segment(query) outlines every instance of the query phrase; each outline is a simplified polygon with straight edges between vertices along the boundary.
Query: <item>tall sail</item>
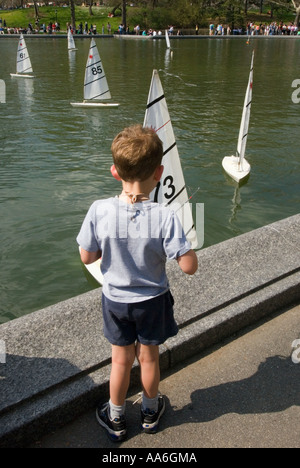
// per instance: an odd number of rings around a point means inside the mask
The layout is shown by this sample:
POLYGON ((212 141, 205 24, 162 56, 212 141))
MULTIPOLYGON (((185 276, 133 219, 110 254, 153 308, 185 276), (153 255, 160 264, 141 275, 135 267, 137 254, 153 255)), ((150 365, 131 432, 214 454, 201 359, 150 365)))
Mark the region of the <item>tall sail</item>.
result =
POLYGON ((70 28, 68 30, 68 50, 74 51, 77 50, 75 44, 74 38, 70 28))
POLYGON ((151 193, 151 199, 162 204, 171 205, 181 221, 185 233, 193 248, 196 248, 198 243, 191 208, 188 202, 188 197, 178 151, 168 109, 161 82, 157 70, 154 69, 150 88, 144 122, 144 127, 152 127, 156 132, 163 143, 164 155, 162 163, 164 167, 163 175, 155 190, 151 193))
POLYGON ((33 71, 30 59, 25 41, 23 36, 21 33, 19 40, 17 54, 17 62, 16 69, 18 74, 24 74, 33 72, 33 71))
POLYGON ((237 155, 239 158, 239 162, 241 166, 241 169, 243 169, 243 162, 245 155, 249 127, 251 108, 252 100, 253 78, 254 53, 254 52, 253 50, 248 84, 246 92, 244 104, 242 117, 239 135, 238 140, 237 151, 237 155))
POLYGON ((103 67, 97 47, 93 38, 91 41, 88 58, 86 66, 85 78, 84 85, 84 100, 102 100, 111 99, 111 95, 108 86, 107 80, 104 71, 103 67))

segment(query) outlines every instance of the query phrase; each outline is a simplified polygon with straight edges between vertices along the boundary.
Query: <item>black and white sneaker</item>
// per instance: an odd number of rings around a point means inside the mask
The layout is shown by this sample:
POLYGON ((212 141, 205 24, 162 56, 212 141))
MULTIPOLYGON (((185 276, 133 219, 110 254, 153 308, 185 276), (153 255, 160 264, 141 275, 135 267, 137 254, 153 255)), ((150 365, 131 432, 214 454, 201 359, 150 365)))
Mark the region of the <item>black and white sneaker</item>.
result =
POLYGON ((96 416, 97 420, 101 426, 105 428, 110 439, 114 442, 120 442, 126 439, 127 433, 126 421, 124 416, 122 416, 113 420, 110 419, 109 410, 109 403, 105 403, 105 404, 101 406, 96 409, 96 416))
POLYGON ((151 433, 153 434, 157 432, 159 421, 165 410, 165 401, 162 395, 159 395, 158 400, 158 408, 157 412, 153 411, 149 411, 148 409, 145 410, 141 409, 141 421, 142 429, 143 429, 145 433, 151 433))

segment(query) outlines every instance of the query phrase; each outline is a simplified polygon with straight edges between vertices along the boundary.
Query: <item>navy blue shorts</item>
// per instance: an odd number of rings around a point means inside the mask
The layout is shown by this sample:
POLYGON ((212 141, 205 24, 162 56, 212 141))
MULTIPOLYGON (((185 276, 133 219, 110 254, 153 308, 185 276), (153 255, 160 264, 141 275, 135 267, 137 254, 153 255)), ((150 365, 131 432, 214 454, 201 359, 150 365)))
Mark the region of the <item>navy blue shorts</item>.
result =
POLYGON ((137 341, 145 345, 159 345, 165 342, 169 338, 178 334, 178 328, 174 318, 174 314, 173 310, 174 300, 170 290, 164 294, 142 302, 130 304, 115 302, 108 299, 102 293, 102 304, 104 327, 104 335, 111 344, 119 346, 129 346, 137 341))

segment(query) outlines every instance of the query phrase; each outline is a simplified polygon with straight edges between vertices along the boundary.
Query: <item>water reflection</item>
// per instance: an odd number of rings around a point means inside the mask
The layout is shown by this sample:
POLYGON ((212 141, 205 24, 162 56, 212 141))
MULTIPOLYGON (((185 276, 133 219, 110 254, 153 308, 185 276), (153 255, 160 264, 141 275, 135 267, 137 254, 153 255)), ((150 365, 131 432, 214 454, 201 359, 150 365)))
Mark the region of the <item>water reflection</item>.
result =
POLYGON ((30 112, 35 103, 34 92, 34 79, 19 78, 21 79, 15 79, 18 90, 19 102, 19 103, 22 109, 26 112, 30 112))
POLYGON ((68 50, 69 69, 71 76, 76 74, 76 52, 71 50, 68 50))
POLYGON ((173 50, 169 49, 166 49, 165 54, 165 69, 168 70, 169 70, 170 63, 173 58, 173 50))
POLYGON ((237 214, 240 209, 241 211, 241 198, 240 187, 237 185, 235 189, 233 199, 232 198, 231 216, 229 219, 229 224, 232 224, 237 218, 237 214))

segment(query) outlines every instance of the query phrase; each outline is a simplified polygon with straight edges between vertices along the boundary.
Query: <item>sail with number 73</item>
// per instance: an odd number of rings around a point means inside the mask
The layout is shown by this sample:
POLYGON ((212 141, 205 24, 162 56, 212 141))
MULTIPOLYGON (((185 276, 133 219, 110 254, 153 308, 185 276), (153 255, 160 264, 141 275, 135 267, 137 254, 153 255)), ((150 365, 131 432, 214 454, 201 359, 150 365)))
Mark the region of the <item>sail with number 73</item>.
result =
POLYGON ((196 230, 194 224, 193 217, 182 169, 175 137, 167 105, 159 75, 157 70, 154 69, 150 88, 144 122, 144 127, 148 127, 153 128, 163 143, 164 156, 162 162, 164 169, 161 179, 156 188, 151 194, 151 199, 159 203, 167 205, 172 207, 180 220, 187 238, 191 243, 194 250, 198 244, 196 230))

